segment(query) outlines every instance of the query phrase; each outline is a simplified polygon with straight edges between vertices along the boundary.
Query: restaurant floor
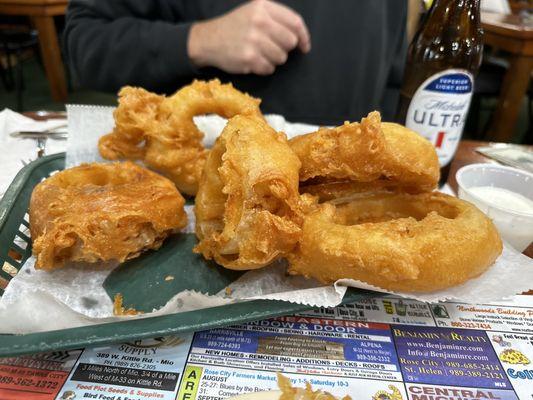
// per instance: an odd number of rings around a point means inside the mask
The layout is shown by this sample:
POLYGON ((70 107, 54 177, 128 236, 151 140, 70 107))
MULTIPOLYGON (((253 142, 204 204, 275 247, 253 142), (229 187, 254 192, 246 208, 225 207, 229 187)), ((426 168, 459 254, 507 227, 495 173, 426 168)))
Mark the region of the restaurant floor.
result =
MULTIPOLYGON (((64 110, 64 104, 52 101, 44 70, 34 57, 24 62, 23 67, 24 82, 23 103, 23 111, 50 110, 55 111, 64 110)), ((483 140, 483 134, 479 133, 485 125, 496 104, 496 98, 483 98, 480 104, 479 111, 470 113, 466 128, 465 138, 483 140)), ((116 105, 116 95, 76 88, 69 90, 68 103, 75 104, 85 104, 116 105)), ((525 98, 513 138, 513 143, 531 143, 533 132, 533 122, 529 123, 528 103, 525 98)), ((0 81, 0 110, 7 107, 16 110, 16 95, 14 91, 8 92, 0 81)))

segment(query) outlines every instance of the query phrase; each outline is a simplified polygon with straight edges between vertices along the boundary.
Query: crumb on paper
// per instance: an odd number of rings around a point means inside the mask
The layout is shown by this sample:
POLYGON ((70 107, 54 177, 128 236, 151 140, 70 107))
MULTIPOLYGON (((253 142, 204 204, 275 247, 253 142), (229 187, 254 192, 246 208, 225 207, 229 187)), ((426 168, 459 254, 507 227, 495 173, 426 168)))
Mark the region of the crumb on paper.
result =
POLYGON ((225 290, 226 297, 227 296, 231 296, 231 295, 233 291, 230 287, 226 287, 225 290))
POLYGON ((168 275, 163 279, 166 281, 170 281, 174 280, 174 276, 172 275, 168 275))
POLYGON ((123 305, 123 297, 121 293, 117 293, 114 297, 113 310, 113 314, 117 316, 130 315, 135 315, 142 314, 143 312, 135 310, 134 308, 130 308, 126 309, 123 305))

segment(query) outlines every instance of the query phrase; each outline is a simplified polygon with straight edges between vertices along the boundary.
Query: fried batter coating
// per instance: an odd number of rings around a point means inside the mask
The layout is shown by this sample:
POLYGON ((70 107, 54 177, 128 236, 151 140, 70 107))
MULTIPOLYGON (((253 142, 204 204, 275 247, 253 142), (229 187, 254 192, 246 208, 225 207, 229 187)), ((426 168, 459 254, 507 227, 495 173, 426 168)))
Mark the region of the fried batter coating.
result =
POLYGON ((113 308, 113 315, 117 316, 132 315, 138 315, 144 313, 141 311, 139 311, 134 308, 130 307, 128 308, 124 307, 123 302, 123 296, 121 293, 117 293, 114 297, 113 308))
POLYGON ((99 150, 104 159, 128 159, 143 160, 146 165, 170 178, 176 185, 180 191, 189 195, 195 195, 207 153, 202 143, 203 135, 193 122, 193 117, 200 114, 215 113, 227 118, 240 114, 262 117, 259 107, 260 101, 236 89, 230 84, 221 84, 219 79, 208 81, 195 81, 179 90, 170 97, 158 96, 138 88, 123 88, 119 94, 119 105, 115 113, 116 125, 113 132, 101 138, 99 144, 99 150))
POLYGON ((438 158, 431 143, 416 133, 400 125, 391 123, 381 123, 379 112, 372 112, 359 123, 347 123, 336 128, 322 128, 315 132, 296 137, 290 140, 291 147, 296 153, 303 164, 300 173, 301 191, 319 195, 323 201, 329 199, 335 192, 335 197, 348 195, 369 189, 392 189, 412 193, 430 191, 436 187, 439 176, 438 158))
POLYGON ((150 129, 157 117, 158 109, 165 97, 146 91, 145 89, 126 86, 119 91, 119 105, 113 113, 115 121, 115 126, 113 132, 100 138, 99 143, 99 151, 102 157, 111 160, 125 159, 136 160, 140 160, 144 158, 145 152, 145 132, 150 129))
POLYGON ((316 177, 342 179, 349 178, 354 181, 367 182, 379 179, 385 167, 382 153, 387 149, 381 130, 379 113, 375 112, 370 114, 367 118, 363 118, 361 122, 347 123, 335 128, 320 128, 318 131, 294 137, 289 142, 292 149, 298 156, 303 165, 300 171, 300 180, 304 182, 316 177))
POLYGON ((312 277, 324 283, 330 283, 343 278, 360 280, 384 289, 413 292, 430 292, 460 284, 483 273, 502 252, 502 243, 497 231, 490 219, 470 203, 441 193, 434 192, 413 195, 394 193, 371 193, 344 204, 325 203, 305 217, 302 235, 299 245, 289 257, 289 273, 312 277))
POLYGON ((381 128, 385 139, 387 152, 385 156, 388 161, 386 165, 385 179, 390 180, 395 180, 399 183, 398 187, 405 187, 418 188, 420 192, 430 191, 436 188, 440 177, 440 167, 437 154, 432 143, 417 133, 400 124, 385 122, 381 122, 381 128))
POLYGON ((107 164, 86 164, 59 172, 40 183, 35 187, 30 200, 30 229, 33 242, 33 252, 36 258, 36 268, 48 270, 60 268, 70 261, 91 263, 114 260, 120 262, 136 257, 145 250, 159 248, 166 237, 186 225, 187 219, 184 209, 184 199, 170 180, 130 162, 107 164))
POLYGON ((195 202, 196 232, 199 242, 194 251, 202 254, 207 259, 213 259, 219 264, 230 269, 255 269, 263 267, 292 249, 300 237, 300 225, 302 221, 302 207, 306 200, 301 200, 298 191, 298 173, 301 163, 290 148, 285 135, 274 131, 262 118, 239 115, 231 118, 209 154, 201 180, 195 202))

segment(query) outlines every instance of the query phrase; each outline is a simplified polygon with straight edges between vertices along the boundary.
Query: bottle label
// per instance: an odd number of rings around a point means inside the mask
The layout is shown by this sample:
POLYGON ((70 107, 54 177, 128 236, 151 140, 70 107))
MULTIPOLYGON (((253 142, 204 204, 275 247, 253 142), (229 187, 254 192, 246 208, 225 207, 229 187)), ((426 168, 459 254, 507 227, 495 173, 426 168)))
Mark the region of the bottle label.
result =
POLYGON ((462 134, 473 91, 473 77, 468 71, 460 69, 449 69, 433 75, 424 81, 415 93, 409 106, 406 118, 406 126, 426 138, 433 143, 436 149, 441 167, 446 166, 452 159, 455 153, 462 134))

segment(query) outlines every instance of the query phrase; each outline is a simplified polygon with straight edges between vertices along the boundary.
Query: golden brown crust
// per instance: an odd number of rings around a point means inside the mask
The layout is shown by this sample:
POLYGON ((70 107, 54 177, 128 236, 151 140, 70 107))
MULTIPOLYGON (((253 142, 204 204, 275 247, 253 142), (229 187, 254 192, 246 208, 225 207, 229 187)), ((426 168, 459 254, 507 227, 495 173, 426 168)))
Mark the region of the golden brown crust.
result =
POLYGON ((302 191, 315 194, 326 199, 335 192, 335 196, 348 196, 353 189, 357 192, 363 188, 372 190, 374 182, 377 187, 396 188, 403 191, 415 193, 429 191, 436 187, 439 177, 439 167, 437 155, 431 143, 412 131, 400 125, 391 123, 381 123, 379 112, 372 112, 359 123, 347 123, 335 128, 322 128, 315 132, 290 139, 291 148, 296 152, 302 163, 300 178, 302 182, 302 191), (330 186, 337 183, 342 185, 330 186))
POLYGON ((374 112, 360 122, 347 123, 335 128, 321 128, 315 132, 294 137, 289 142, 292 149, 298 156, 303 165, 300 171, 300 180, 304 182, 315 177, 343 179, 349 178, 361 182, 368 182, 380 178, 385 167, 384 159, 381 155, 385 149, 385 144, 380 128, 380 113, 374 112))
POLYGON ((98 147, 101 156, 109 160, 117 160, 121 159, 140 160, 144 158, 145 150, 144 142, 146 130, 149 130, 157 116, 158 109, 165 97, 147 91, 141 88, 126 86, 119 91, 119 105, 113 113, 115 121, 115 126, 112 132, 100 138, 98 147))
POLYGON ((113 315, 118 316, 132 315, 136 315, 143 314, 143 312, 139 311, 132 307, 126 308, 123 305, 123 296, 121 293, 117 293, 114 297, 113 308, 113 315))
POLYGON ((142 251, 159 248, 165 238, 173 232, 185 226, 187 219, 184 210, 184 200, 171 181, 155 173, 130 162, 107 164, 86 164, 59 172, 37 185, 34 190, 30 202, 30 228, 33 241, 33 251, 36 258, 36 268, 45 269, 53 269, 63 267, 67 262, 74 261, 87 262, 109 261, 113 260, 121 262, 138 256, 142 251))
POLYGON ((360 280, 388 290, 416 292, 427 292, 447 288, 462 283, 483 273, 502 252, 502 243, 497 231, 490 219, 470 203, 439 193, 426 193, 413 195, 393 193, 369 194, 365 197, 343 204, 336 205, 325 203, 305 217, 301 241, 298 247, 289 257, 291 273, 314 278, 327 284, 343 278, 360 280))
POLYGON ((299 239, 303 205, 298 192, 298 173, 300 162, 289 146, 284 134, 276 132, 260 118, 241 115, 231 118, 209 154, 201 180, 195 202, 196 230, 199 241, 195 251, 203 254, 206 259, 213 259, 219 264, 231 269, 252 269, 261 268, 291 250, 299 239))
POLYGON ((200 114, 215 113, 227 118, 240 114, 262 117, 259 107, 260 101, 236 89, 230 84, 221 84, 219 79, 208 81, 195 81, 191 84, 182 88, 170 97, 158 96, 139 88, 125 87, 119 93, 119 105, 115 113, 116 125, 113 132, 101 138, 99 144, 99 151, 105 159, 142 159, 148 166, 170 178, 181 192, 191 195, 196 194, 198 183, 207 155, 202 142, 203 134, 194 124, 193 117, 200 114))
POLYGON ((436 188, 440 177, 440 167, 437 154, 432 143, 417 133, 404 126, 394 123, 382 122, 381 127, 387 146, 387 152, 386 157, 390 159, 387 167, 387 171, 391 171, 390 176, 399 182, 399 187, 403 186, 418 187, 420 192, 425 191, 430 191, 436 188))

